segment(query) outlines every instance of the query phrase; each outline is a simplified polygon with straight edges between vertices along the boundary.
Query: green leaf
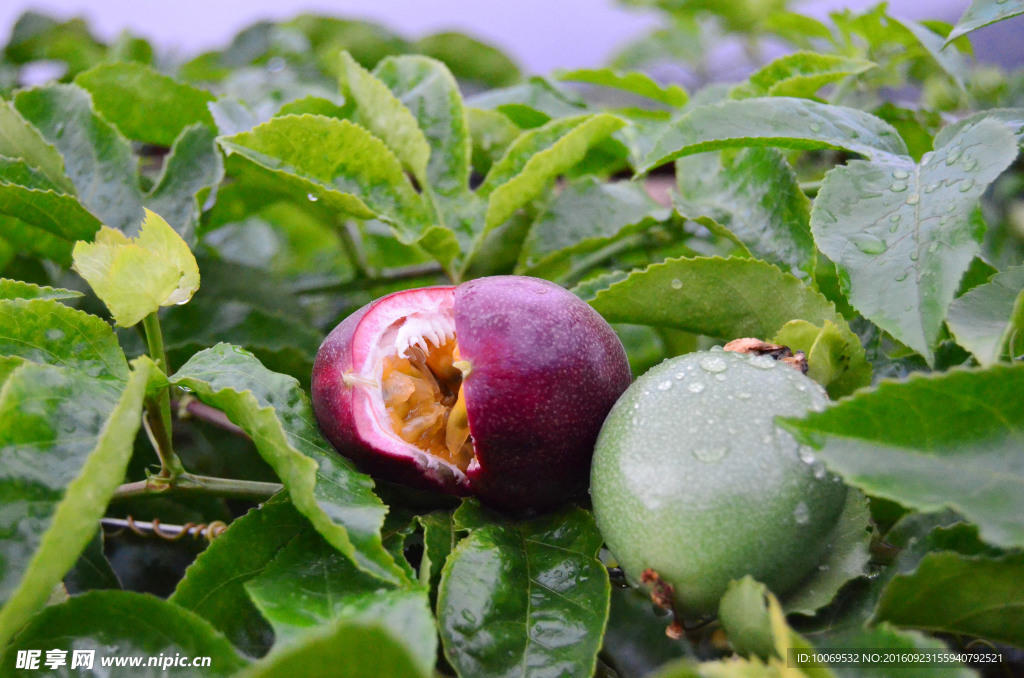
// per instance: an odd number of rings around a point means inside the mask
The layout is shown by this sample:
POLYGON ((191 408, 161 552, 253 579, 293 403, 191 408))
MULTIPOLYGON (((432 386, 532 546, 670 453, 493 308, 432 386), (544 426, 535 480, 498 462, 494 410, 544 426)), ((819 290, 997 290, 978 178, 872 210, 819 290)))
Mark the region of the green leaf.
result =
POLYGON ((643 72, 622 73, 608 68, 600 69, 579 69, 557 73, 557 78, 562 81, 579 82, 612 88, 652 100, 674 108, 682 108, 690 100, 686 90, 674 84, 663 87, 643 72))
MULTIPOLYGON (((0 300, 26 299, 59 300, 77 298, 82 296, 81 292, 59 288, 55 288, 47 286, 41 286, 17 280, 0 278, 0 300)), ((0 354, 4 353, 0 349, 0 354)))
POLYGON ((113 127, 93 110, 90 96, 86 91, 74 85, 50 85, 45 87, 19 91, 13 100, 22 116, 38 128, 47 141, 54 145, 63 157, 66 171, 83 205, 106 225, 133 234, 143 217, 142 194, 138 182, 135 157, 127 140, 113 127))
POLYGON ((373 75, 387 86, 400 103, 411 113, 429 147, 429 161, 425 169, 425 179, 432 189, 444 196, 464 194, 469 190, 471 148, 468 118, 457 83, 444 64, 429 58, 417 56, 402 56, 384 59, 374 70, 373 75))
POLYGON ((887 585, 873 618, 899 625, 946 633, 962 634, 1006 642, 1018 646, 1024 645, 1024 616, 1020 613, 1024 604, 1024 590, 1020 586, 1024 573, 1024 554, 1013 554, 998 558, 966 557, 954 551, 928 553, 912 573, 898 575, 887 585))
POLYGON ((813 98, 822 87, 876 67, 874 63, 870 61, 833 54, 821 54, 813 52, 799 51, 778 58, 767 64, 750 76, 746 84, 738 86, 732 93, 732 98, 746 98, 764 96, 779 96, 803 98, 813 98))
POLYGON ((833 383, 843 392, 829 391, 834 398, 868 382, 870 374, 863 348, 845 320, 825 297, 804 285, 796 278, 765 262, 750 259, 684 258, 669 260, 632 273, 620 281, 616 275, 611 276, 606 287, 599 281, 591 281, 575 291, 580 296, 585 288, 592 297, 588 302, 610 322, 663 326, 724 339, 751 337, 766 339, 774 336, 791 320, 804 320, 820 327, 830 320, 843 335, 845 347, 841 353, 844 366, 833 383))
POLYGON ((809 225, 811 203, 801 189, 793 171, 780 151, 767 148, 751 148, 730 155, 707 153, 681 158, 676 161, 676 174, 681 197, 675 201, 676 211, 691 219, 701 216, 709 217, 730 231, 752 254, 800 277, 808 277, 815 269, 815 248, 809 225))
POLYGON ((78 199, 61 191, 45 177, 20 160, 14 161, 0 158, 0 214, 6 214, 70 242, 91 238, 101 225, 100 221, 81 205, 78 199))
POLYGON ((889 156, 869 162, 856 160, 830 171, 821 186, 811 216, 811 226, 818 248, 837 264, 852 307, 932 362, 933 348, 961 277, 980 248, 980 235, 969 219, 981 194, 1014 159, 1018 151, 1010 133, 999 123, 984 120, 962 131, 918 164, 908 157, 889 156))
POLYGON ((71 568, 94 534, 110 497, 123 479, 140 423, 146 386, 156 366, 144 356, 135 362, 135 370, 122 391, 116 386, 51 366, 25 364, 13 372, 0 390, 0 459, 7 470, 0 486, 4 509, 0 529, 4 567, 0 571, 0 600, 5 601, 0 613, 0 646, 5 646, 12 637, 46 601, 52 589, 71 568))
POLYGON ((404 103, 389 90, 388 86, 357 63, 346 50, 341 55, 341 89, 346 98, 355 102, 357 112, 356 121, 385 143, 403 165, 422 183, 427 182, 426 171, 431 155, 431 147, 416 119, 404 103))
POLYGON ((94 591, 73 598, 62 604, 50 607, 37 616, 0 659, 0 671, 13 673, 17 650, 43 649, 40 668, 44 667, 47 649, 68 650, 65 665, 47 676, 92 676, 101 674, 101 659, 143 657, 143 665, 129 670, 126 674, 139 678, 188 675, 229 676, 246 664, 227 641, 203 620, 189 612, 150 595, 120 591, 94 591), (91 671, 83 668, 70 669, 73 650, 96 650, 91 671), (190 667, 167 670, 178 657, 196 658, 209 657, 210 663, 198 672, 190 667), (166 666, 147 666, 148 658, 167 662, 166 666))
POLYGON ((23 159, 28 165, 38 170, 63 193, 73 192, 74 186, 64 172, 64 161, 57 149, 42 137, 39 131, 26 121, 18 111, 8 102, 0 98, 0 156, 23 159))
POLYGON ((740 100, 732 100, 691 108, 673 121, 656 141, 639 171, 644 173, 682 156, 729 147, 758 146, 774 146, 805 150, 828 148, 849 150, 871 158, 906 154, 906 147, 896 130, 882 120, 860 110, 818 103, 810 100, 784 97, 769 97, 740 100))
POLYGON ((215 99, 209 92, 177 81, 159 73, 151 67, 137 62, 118 62, 99 65, 78 75, 74 82, 91 94, 95 110, 130 139, 169 147, 186 128, 197 123, 213 129, 214 121, 206 105, 215 99))
POLYGON ((312 530, 308 521, 300 515, 290 503, 274 500, 254 509, 236 520, 204 550, 188 568, 169 601, 205 619, 242 651, 251 656, 261 656, 273 643, 273 632, 246 592, 245 584, 260 574, 283 548, 305 530, 312 530))
POLYGON ((147 195, 146 202, 150 210, 163 216, 187 243, 194 243, 194 232, 202 210, 198 194, 205 189, 215 189, 224 177, 223 161, 215 140, 214 131, 209 127, 197 124, 184 129, 174 142, 169 155, 165 158, 162 172, 151 192, 147 195))
POLYGON ((661 207, 650 198, 640 184, 628 182, 607 182, 595 177, 586 177, 568 185, 551 200, 531 227, 520 251, 516 272, 552 279, 562 271, 571 257, 596 250, 621 235, 643 230, 669 217, 669 211, 661 207))
POLYGON ((581 160, 589 148, 626 124, 622 119, 606 114, 597 114, 555 120, 537 129, 526 132, 513 142, 503 157, 491 169, 476 193, 488 200, 483 234, 505 222, 518 209, 540 195, 552 181, 581 160))
POLYGON ((540 77, 531 77, 527 82, 507 88, 485 92, 470 99, 467 103, 473 108, 496 111, 505 115, 517 125, 523 128, 539 127, 555 118, 578 116, 586 112, 586 103, 580 98, 574 95, 550 80, 540 77))
POLYGON ((63 578, 64 589, 71 595, 77 595, 92 590, 121 589, 121 583, 104 553, 104 532, 102 527, 94 532, 94 537, 90 540, 74 565, 63 578))
POLYGON ((198 399, 223 411, 252 438, 262 456, 274 469, 288 490, 295 506, 334 547, 353 561, 359 569, 390 583, 405 583, 405 574, 382 545, 380 531, 387 509, 373 492, 373 480, 354 469, 351 463, 337 454, 319 432, 307 397, 294 378, 271 372, 245 351, 224 343, 197 354, 175 373, 172 383, 191 389, 198 399))
POLYGON ((973 0, 947 38, 945 44, 948 45, 958 38, 981 27, 1024 13, 1024 0, 973 0))
POLYGON ((671 620, 663 614, 659 615, 655 610, 649 595, 627 586, 613 585, 611 591, 610 613, 600 658, 610 664, 618 671, 620 676, 646 676, 671 660, 693 654, 692 645, 684 640, 675 640, 668 637, 665 632, 671 620))
POLYGON ((229 153, 235 153, 270 171, 283 188, 323 203, 324 207, 358 219, 378 218, 395 227, 403 242, 409 243, 418 238, 429 222, 423 202, 405 176, 397 158, 386 145, 363 128, 349 121, 319 116, 302 115, 275 118, 247 132, 220 139, 221 146, 229 153))
POLYGON ((128 364, 115 335, 108 324, 99 318, 49 299, 0 300, 0 344, 0 355, 13 355, 36 363, 52 365, 79 372, 84 376, 106 380, 127 381, 129 377, 128 364))
POLYGON ((410 48, 411 53, 427 55, 444 63, 458 79, 474 81, 492 88, 507 86, 519 80, 521 76, 518 67, 510 57, 498 49, 475 39, 465 34, 456 32, 442 32, 425 37, 412 44, 410 48))
MULTIPOLYGON (((837 634, 831 634, 817 642, 820 649, 830 652, 841 652, 845 650, 862 650, 866 648, 883 648, 888 652, 904 652, 911 653, 923 651, 941 653, 949 653, 949 647, 941 640, 928 635, 905 629, 898 629, 887 623, 883 622, 869 628, 860 627, 837 634)), ((974 678, 978 674, 961 664, 944 662, 916 666, 909 663, 900 664, 898 675, 904 678, 974 678)), ((862 664, 856 665, 838 665, 831 667, 834 674, 840 678, 891 678, 894 672, 893 664, 862 664)))
POLYGON ((748 575, 731 583, 722 598, 719 607, 719 619, 735 652, 746 657, 758 657, 766 660, 770 658, 784 658, 789 632, 780 605, 764 584, 758 582, 748 575))
POLYGON ((812 615, 819 609, 832 602, 842 587, 851 580, 865 575, 870 558, 871 518, 867 498, 854 488, 849 488, 845 504, 836 526, 829 538, 828 547, 822 560, 814 571, 800 583, 796 590, 786 596, 782 602, 784 610, 788 613, 812 615))
POLYGON ((845 395, 871 382, 871 368, 869 362, 854 360, 855 356, 849 351, 849 339, 834 322, 827 319, 821 327, 803 320, 794 320, 785 324, 771 340, 772 343, 790 347, 794 352, 803 351, 807 358, 808 370, 807 375, 818 383, 828 385, 828 389, 833 398, 845 395))
POLYGON ((244 585, 250 597, 273 627, 276 635, 275 649, 298 642, 312 630, 340 619, 383 625, 404 641, 407 649, 417 662, 421 673, 429 673, 437 659, 437 634, 426 591, 421 589, 400 589, 382 588, 380 580, 356 569, 351 562, 313 530, 301 534, 284 547, 263 571, 244 585))
POLYGON ((48 259, 63 267, 71 266, 72 242, 58 237, 15 218, 0 216, 0 258, 6 263, 18 253, 39 259, 48 259))
POLYGON ((609 584, 605 568, 595 556, 602 542, 590 515, 578 507, 544 518, 522 523, 492 523, 475 530, 455 547, 444 568, 438 598, 438 616, 445 655, 460 676, 592 676, 608 612, 609 584))
POLYGON ((298 675, 308 678, 334 678, 341 676, 348 678, 428 678, 433 674, 422 671, 421 664, 402 638, 378 623, 344 619, 322 626, 310 632, 299 641, 272 653, 243 672, 237 674, 237 678, 293 678, 298 675))
POLYGON ((1024 108, 1003 108, 1001 109, 991 109, 977 113, 945 127, 935 136, 934 145, 937 148, 947 145, 952 139, 966 129, 973 127, 983 120, 991 119, 1002 124, 1012 133, 1016 136, 1018 145, 1024 145, 1024 108))
POLYGON ((948 43, 943 36, 937 33, 924 24, 904 19, 890 18, 891 26, 900 26, 913 36, 913 40, 919 44, 929 55, 939 67, 953 82, 961 92, 966 92, 965 81, 972 76, 969 66, 958 51, 954 49, 948 50, 943 49, 948 43))
POLYGON ((886 498, 927 513, 951 506, 979 526, 983 540, 1002 547, 1024 546, 1024 474, 1018 455, 1024 444, 1024 403, 1019 396, 1024 388, 1024 366, 997 366, 984 370, 956 371, 936 376, 913 375, 905 382, 882 382, 875 390, 865 391, 805 418, 779 420, 803 442, 819 448, 818 454, 831 470, 871 495, 886 498))
POLYGON ((982 366, 989 366, 999 362, 1006 352, 1007 343, 1014 334, 1024 331, 1024 266, 1016 266, 996 275, 988 282, 975 287, 951 303, 947 320, 949 328, 959 344, 971 352, 982 366))
POLYGON ((467 113, 473 148, 472 166, 477 172, 486 173, 494 163, 502 157, 511 143, 518 137, 521 132, 520 128, 501 112, 476 108, 468 108, 467 113))
POLYGON ((417 521, 423 528, 423 554, 421 558, 419 573, 419 583, 431 590, 438 585, 443 565, 459 539, 455 529, 453 513, 449 511, 436 511, 417 517, 417 521))
POLYGON ((93 243, 81 241, 74 248, 74 268, 90 285, 98 297, 106 304, 117 324, 123 327, 131 327, 160 307, 187 303, 199 286, 199 270, 194 257, 185 242, 160 215, 147 210, 138 238, 129 239, 122 232, 106 227, 102 228, 93 243))

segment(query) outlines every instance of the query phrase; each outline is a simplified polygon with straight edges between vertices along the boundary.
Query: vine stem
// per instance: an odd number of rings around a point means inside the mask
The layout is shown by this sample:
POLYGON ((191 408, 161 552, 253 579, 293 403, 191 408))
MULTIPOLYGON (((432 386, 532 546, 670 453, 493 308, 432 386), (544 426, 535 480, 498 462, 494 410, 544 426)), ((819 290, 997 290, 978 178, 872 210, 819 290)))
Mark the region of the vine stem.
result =
MULTIPOLYGON (((146 414, 155 449, 161 464, 160 477, 174 479, 186 472, 180 460, 174 452, 171 436, 171 414, 169 389, 164 387, 156 397, 146 397, 146 414)), ((157 310, 144 317, 143 323, 150 356, 169 377, 171 373, 168 363, 157 310)))
POLYGON ((295 287, 291 290, 297 294, 343 293, 361 290, 384 284, 411 280, 431 276, 441 275, 445 272, 439 264, 433 263, 424 263, 405 267, 381 269, 375 277, 349 279, 342 282, 332 281, 315 283, 299 287, 295 287))
POLYGON ((127 483, 118 487, 112 496, 112 501, 124 500, 142 496, 166 494, 199 494, 238 499, 265 500, 283 489, 283 485, 276 483, 230 479, 197 475, 183 471, 172 479, 158 476, 142 481, 127 483))

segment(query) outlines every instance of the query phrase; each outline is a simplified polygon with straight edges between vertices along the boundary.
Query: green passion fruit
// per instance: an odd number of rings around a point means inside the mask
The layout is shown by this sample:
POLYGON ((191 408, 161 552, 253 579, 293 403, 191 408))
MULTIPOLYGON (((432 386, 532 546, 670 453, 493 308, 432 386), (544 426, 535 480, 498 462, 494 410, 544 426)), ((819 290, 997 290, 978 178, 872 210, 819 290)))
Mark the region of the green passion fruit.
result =
POLYGON ((625 351, 615 332, 593 309, 557 284, 521 276, 497 276, 469 281, 460 285, 406 290, 378 299, 345 319, 325 339, 316 357, 312 378, 312 402, 321 430, 336 449, 370 473, 395 482, 462 495, 474 494, 492 507, 517 512, 550 508, 585 490, 594 443, 606 414, 632 380, 625 351))
POLYGON ((777 415, 796 416, 824 408, 828 401, 822 388, 799 371, 766 355, 749 355, 719 350, 682 355, 652 368, 628 389, 610 413, 597 440, 592 469, 591 489, 595 518, 606 543, 631 583, 638 584, 649 569, 674 588, 675 610, 685 614, 713 613, 729 582, 750 574, 781 596, 794 589, 822 560, 844 504, 847 488, 774 420, 777 415))

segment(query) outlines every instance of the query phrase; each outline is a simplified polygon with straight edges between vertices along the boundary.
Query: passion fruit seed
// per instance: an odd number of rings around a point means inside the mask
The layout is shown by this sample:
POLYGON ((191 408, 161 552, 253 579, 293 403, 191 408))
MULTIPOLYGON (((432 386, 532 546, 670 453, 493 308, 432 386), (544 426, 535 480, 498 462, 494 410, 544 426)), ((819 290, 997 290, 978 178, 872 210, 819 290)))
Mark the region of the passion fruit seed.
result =
POLYGON ((630 581, 637 585, 645 570, 651 569, 674 588, 676 606, 682 613, 697 614, 713 613, 729 582, 750 573, 779 596, 789 592, 820 563, 843 506, 847 489, 803 450, 789 433, 775 424, 776 415, 796 416, 825 407, 828 399, 821 388, 809 378, 770 357, 717 350, 690 354, 666 361, 638 379, 618 401, 605 422, 595 448, 591 488, 595 518, 609 548, 630 581), (682 374, 681 387, 659 391, 658 384, 682 374))

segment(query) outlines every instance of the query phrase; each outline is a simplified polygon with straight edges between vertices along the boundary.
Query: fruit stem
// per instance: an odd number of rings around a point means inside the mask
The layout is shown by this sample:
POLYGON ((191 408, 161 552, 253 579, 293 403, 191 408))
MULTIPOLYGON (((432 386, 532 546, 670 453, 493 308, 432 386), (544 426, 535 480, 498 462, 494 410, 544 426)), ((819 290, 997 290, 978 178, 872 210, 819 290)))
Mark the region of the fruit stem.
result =
POLYGON ((125 500, 141 496, 169 494, 195 494, 238 499, 265 500, 283 489, 283 484, 241 480, 195 475, 184 471, 173 479, 156 476, 146 480, 123 484, 117 488, 112 496, 111 501, 125 500))
MULTIPOLYGON (((146 396, 146 419, 156 453, 162 466, 158 476, 173 480, 185 472, 183 465, 173 450, 171 435, 171 416, 169 388, 162 388, 157 396, 146 396)), ((154 360, 169 377, 171 373, 167 360, 157 310, 144 317, 143 321, 150 358, 154 360)))
POLYGON ((365 257, 357 244, 352 232, 350 222, 345 221, 337 224, 336 231, 343 249, 358 278, 373 278, 365 257))

